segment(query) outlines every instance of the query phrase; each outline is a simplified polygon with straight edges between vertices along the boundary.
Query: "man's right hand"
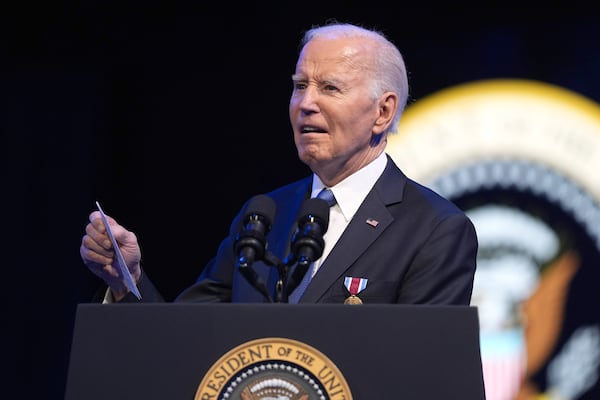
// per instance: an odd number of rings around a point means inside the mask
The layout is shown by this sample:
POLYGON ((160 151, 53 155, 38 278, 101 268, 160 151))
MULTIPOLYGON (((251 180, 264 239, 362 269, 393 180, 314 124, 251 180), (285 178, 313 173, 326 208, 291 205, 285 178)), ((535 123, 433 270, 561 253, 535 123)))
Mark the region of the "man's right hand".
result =
MULTIPOLYGON (((115 301, 122 299, 129 291, 126 285, 124 276, 120 273, 114 248, 105 227, 99 211, 95 211, 90 214, 88 223, 85 230, 86 234, 83 236, 80 248, 80 254, 84 263, 93 273, 99 277, 110 287, 115 301)), ((136 235, 118 224, 114 219, 107 215, 108 220, 114 237, 119 245, 121 252, 134 281, 137 284, 141 276, 141 253, 136 235)))

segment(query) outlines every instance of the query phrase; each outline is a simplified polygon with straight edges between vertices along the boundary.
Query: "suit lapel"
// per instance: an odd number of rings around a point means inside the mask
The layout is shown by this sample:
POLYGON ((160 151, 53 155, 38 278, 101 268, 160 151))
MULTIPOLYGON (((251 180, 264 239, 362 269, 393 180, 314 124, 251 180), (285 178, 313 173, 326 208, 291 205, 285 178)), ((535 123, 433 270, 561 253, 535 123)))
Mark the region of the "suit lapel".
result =
POLYGON ((403 190, 406 182, 406 178, 388 156, 388 164, 384 172, 359 208, 342 235, 304 293, 301 301, 310 303, 317 302, 329 289, 384 231, 394 220, 388 209, 388 205, 397 203, 402 200, 403 190))

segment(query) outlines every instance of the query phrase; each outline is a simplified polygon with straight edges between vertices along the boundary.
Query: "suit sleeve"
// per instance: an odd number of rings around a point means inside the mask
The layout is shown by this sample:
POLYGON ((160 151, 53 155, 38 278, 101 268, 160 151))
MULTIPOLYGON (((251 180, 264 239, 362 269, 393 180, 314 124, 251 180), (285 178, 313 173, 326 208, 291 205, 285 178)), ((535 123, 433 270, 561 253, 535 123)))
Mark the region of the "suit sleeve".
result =
POLYGON ((240 211, 233 220, 230 226, 229 235, 223 239, 218 248, 216 256, 207 263, 195 283, 183 291, 175 300, 175 302, 232 302, 234 267, 235 263, 233 251, 233 245, 236 236, 242 225, 242 211, 240 211))
MULTIPOLYGON (((142 274, 137 286, 142 299, 138 299, 134 294, 130 292, 122 299, 117 303, 140 303, 163 302, 165 301, 163 297, 159 291, 142 269, 142 274)), ((111 297, 107 295, 108 288, 104 283, 96 292, 93 296, 92 302, 98 303, 102 303, 109 299, 108 304, 113 302, 111 297)))
POLYGON ((411 267, 405 278, 398 296, 398 303, 465 305, 469 305, 471 300, 476 263, 478 244, 475 227, 465 214, 456 213, 448 216, 435 225, 424 244, 416 255, 411 267))

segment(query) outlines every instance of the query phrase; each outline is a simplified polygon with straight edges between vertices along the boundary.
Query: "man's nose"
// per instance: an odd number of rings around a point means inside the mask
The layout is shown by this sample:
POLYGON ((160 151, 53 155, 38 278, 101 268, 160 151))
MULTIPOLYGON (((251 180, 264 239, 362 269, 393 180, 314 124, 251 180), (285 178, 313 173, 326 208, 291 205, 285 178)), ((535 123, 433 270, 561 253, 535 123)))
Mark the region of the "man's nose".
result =
POLYGON ((299 102, 299 106, 302 111, 307 112, 311 112, 318 111, 319 108, 318 105, 319 94, 317 88, 309 85, 304 91, 299 102))

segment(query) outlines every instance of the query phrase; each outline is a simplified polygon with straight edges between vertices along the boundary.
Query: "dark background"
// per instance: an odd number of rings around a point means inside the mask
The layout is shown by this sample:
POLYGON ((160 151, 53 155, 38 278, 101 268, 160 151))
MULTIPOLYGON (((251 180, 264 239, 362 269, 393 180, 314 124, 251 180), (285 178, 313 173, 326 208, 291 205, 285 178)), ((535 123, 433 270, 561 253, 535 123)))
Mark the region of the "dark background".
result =
POLYGON ((4 393, 17 393, 19 398, 63 399, 76 304, 89 301, 99 283, 81 263, 79 247, 88 215, 99 200, 105 211, 139 236, 145 269, 169 300, 193 281, 227 231, 230 220, 247 198, 306 175, 310 171, 297 160, 287 113, 298 42, 304 29, 332 18, 364 24, 382 30, 403 51, 409 72, 412 103, 441 89, 465 82, 498 77, 533 79, 562 86, 600 103, 600 14, 571 2, 559 8, 487 4, 476 9, 467 3, 441 2, 382 3, 353 1, 273 3, 177 1, 95 1, 16 2, 0 7, 0 129, 2 133, 2 191, 3 335, 4 393))

